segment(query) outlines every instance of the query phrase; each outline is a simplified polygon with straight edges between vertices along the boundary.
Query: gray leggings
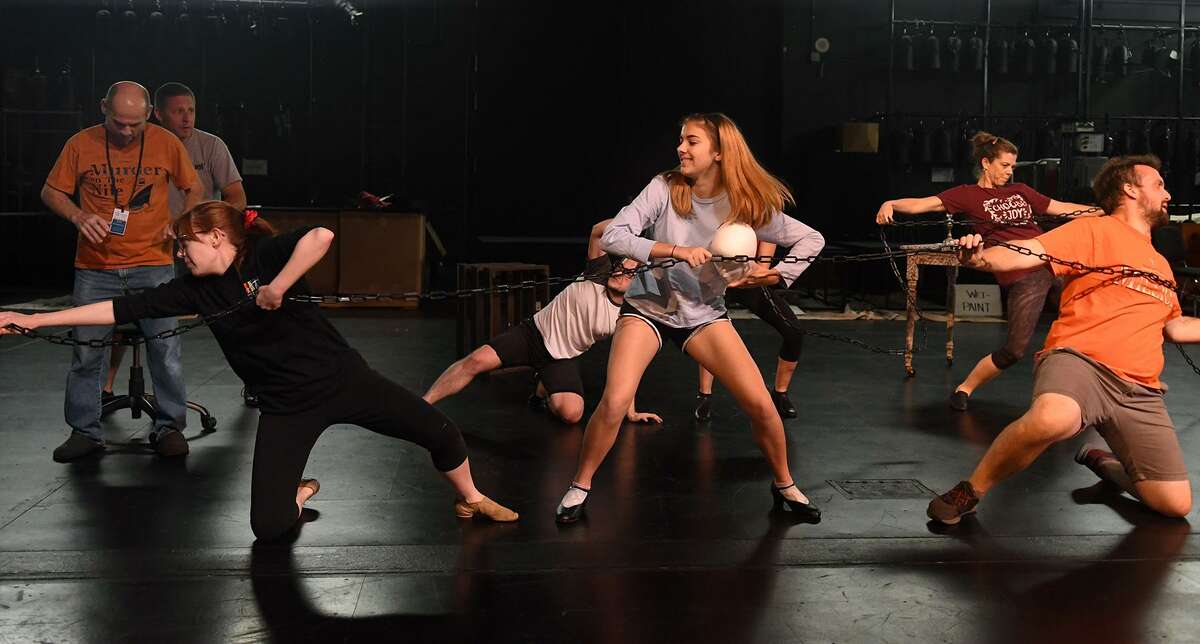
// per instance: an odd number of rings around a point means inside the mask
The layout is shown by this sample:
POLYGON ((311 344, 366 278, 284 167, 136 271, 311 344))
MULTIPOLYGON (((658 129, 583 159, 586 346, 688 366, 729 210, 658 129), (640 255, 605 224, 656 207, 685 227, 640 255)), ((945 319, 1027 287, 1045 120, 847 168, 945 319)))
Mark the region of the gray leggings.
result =
POLYGON ((1007 287, 1007 309, 1008 331, 1006 342, 1001 348, 991 354, 992 360, 996 367, 1003 370, 1018 362, 1025 354, 1048 296, 1055 283, 1055 279, 1050 269, 1042 269, 1028 274, 1007 287))

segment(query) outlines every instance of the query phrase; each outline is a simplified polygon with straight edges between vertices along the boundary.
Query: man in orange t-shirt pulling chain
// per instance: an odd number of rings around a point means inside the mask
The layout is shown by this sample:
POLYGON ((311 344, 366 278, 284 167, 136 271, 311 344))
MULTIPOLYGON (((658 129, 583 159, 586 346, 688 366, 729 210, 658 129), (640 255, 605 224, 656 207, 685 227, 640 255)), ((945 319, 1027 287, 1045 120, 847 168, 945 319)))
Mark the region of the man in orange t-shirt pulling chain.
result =
MULTIPOLYGON (((995 484, 1024 469, 1048 447, 1094 426, 1113 452, 1084 445, 1075 458, 1104 480, 1120 487, 1160 514, 1179 518, 1190 513, 1191 493, 1187 471, 1173 425, 1162 398, 1166 388, 1159 379, 1164 363, 1163 342, 1200 343, 1200 319, 1183 316, 1173 287, 1142 276, 1093 272, 1049 261, 1050 268, 1065 281, 1058 319, 1053 323, 1036 366, 1032 407, 997 437, 969 478, 930 502, 927 516, 944 524, 957 524, 995 484)), ((1033 253, 1092 267, 1126 268, 1170 279, 1170 264, 1151 245, 1151 229, 1167 222, 1166 208, 1170 198, 1159 171, 1160 161, 1154 156, 1113 157, 1099 172, 1093 185, 1099 204, 1110 216, 1078 219, 1032 239, 1010 242, 1033 253)), ((1014 271, 1044 266, 1049 262, 999 246, 984 249, 979 234, 960 238, 960 262, 974 269, 989 271, 1014 271)))
MULTIPOLYGON (((154 287, 174 278, 168 197, 170 184, 185 192, 186 209, 195 205, 200 199, 199 180, 183 143, 168 130, 146 122, 151 110, 148 90, 129 80, 112 84, 101 104, 104 123, 81 130, 67 141, 40 194, 47 208, 78 227, 73 304, 79 306, 112 299, 128 292, 154 287), (77 206, 71 198, 76 192, 80 201, 77 206)), ((53 453, 54 461, 70 462, 105 448, 100 431, 101 397, 106 348, 75 346, 67 380, 64 418, 73 432, 53 453)), ((182 456, 189 450, 181 431, 186 424, 186 394, 182 375, 180 337, 148 341, 147 354, 157 410, 150 442, 161 456, 182 456)), ((177 327, 175 318, 138 320, 142 332, 148 337, 177 327)), ((75 327, 75 339, 85 341, 111 338, 112 327, 75 327)))

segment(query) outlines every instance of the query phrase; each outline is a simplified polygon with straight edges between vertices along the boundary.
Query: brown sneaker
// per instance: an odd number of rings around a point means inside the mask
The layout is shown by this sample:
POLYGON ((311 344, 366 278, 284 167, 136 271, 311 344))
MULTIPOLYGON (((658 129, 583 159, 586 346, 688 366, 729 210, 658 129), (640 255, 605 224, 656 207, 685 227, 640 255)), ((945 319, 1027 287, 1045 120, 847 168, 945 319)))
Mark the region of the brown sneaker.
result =
POLYGON ((105 450, 104 444, 96 442, 77 432, 72 432, 66 440, 53 451, 53 461, 61 463, 67 463, 84 457, 95 452, 105 450))
POLYGON ((166 427, 155 433, 150 436, 149 443, 160 456, 169 457, 174 457, 186 455, 190 452, 187 440, 179 430, 172 427, 166 427))
POLYGON ((974 513, 979 498, 970 482, 962 481, 949 491, 931 500, 926 513, 931 519, 947 525, 958 524, 962 517, 974 513))
POLYGON ((1106 450, 1095 448, 1089 448, 1086 444, 1077 451, 1074 459, 1076 462, 1086 467, 1102 480, 1107 481, 1101 466, 1110 461, 1118 461, 1117 457, 1111 452, 1106 450))
POLYGON ((468 503, 464 500, 460 499, 456 501, 454 507, 456 515, 461 518, 472 518, 478 515, 490 520, 498 522, 514 522, 520 517, 517 513, 493 501, 485 496, 480 502, 468 503))

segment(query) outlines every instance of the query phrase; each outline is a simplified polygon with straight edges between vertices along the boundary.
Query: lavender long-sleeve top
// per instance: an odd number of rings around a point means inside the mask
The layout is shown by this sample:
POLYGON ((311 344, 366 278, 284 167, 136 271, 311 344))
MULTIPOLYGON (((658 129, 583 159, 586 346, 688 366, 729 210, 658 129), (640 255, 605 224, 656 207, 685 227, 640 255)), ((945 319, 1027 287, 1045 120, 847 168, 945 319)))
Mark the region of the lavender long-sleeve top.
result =
MULTIPOLYGON (((607 252, 647 262, 655 241, 680 246, 708 247, 718 227, 726 221, 730 205, 725 193, 706 199, 692 196, 692 215, 688 218, 678 216, 671 204, 669 186, 661 176, 656 176, 630 204, 623 208, 606 230, 601 240, 601 247, 607 252), (643 231, 650 231, 650 238, 640 236, 643 231)), ((696 269, 682 262, 668 268, 658 268, 636 274, 626 294, 626 301, 644 315, 673 328, 691 328, 717 319, 725 313, 724 293, 726 282, 711 261, 696 269)), ((766 225, 756 230, 757 238, 789 249, 789 256, 806 257, 819 254, 825 243, 822 235, 814 229, 781 212, 776 212, 766 225)), ((780 263, 775 267, 788 286, 809 266, 808 262, 780 263)))

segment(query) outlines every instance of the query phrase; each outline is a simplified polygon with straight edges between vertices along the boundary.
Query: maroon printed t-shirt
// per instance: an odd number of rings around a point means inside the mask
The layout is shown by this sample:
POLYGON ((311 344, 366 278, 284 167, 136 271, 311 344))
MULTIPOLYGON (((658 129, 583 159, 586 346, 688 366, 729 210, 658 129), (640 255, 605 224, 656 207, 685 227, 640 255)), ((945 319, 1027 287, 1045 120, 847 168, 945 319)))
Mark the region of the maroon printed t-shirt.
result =
MULTIPOLYGON (((949 213, 965 213, 973 220, 975 232, 983 237, 986 242, 1023 240, 1033 238, 1044 233, 1033 221, 1034 216, 1045 215, 1052 200, 1023 183, 1012 183, 998 188, 984 188, 974 184, 961 185, 942 192, 938 196, 949 213)), ((1004 287, 1031 273, 1047 269, 1040 267, 1026 270, 994 273, 997 280, 1004 287)))

